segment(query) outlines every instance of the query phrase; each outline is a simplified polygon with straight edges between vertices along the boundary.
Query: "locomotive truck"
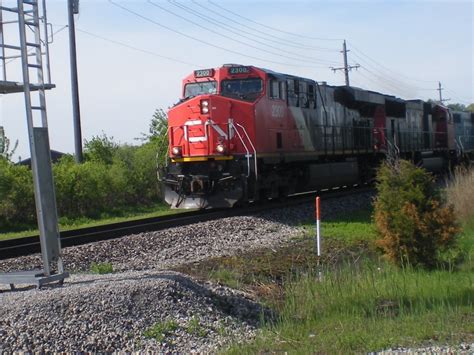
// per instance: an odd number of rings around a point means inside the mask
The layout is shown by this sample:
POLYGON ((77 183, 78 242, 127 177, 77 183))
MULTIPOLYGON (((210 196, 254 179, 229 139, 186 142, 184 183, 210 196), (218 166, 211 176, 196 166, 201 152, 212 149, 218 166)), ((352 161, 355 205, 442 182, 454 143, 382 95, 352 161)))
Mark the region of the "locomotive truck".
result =
POLYGON ((196 70, 183 80, 182 98, 168 111, 168 152, 166 160, 159 168, 164 199, 174 208, 195 208, 230 207, 240 203, 283 197, 297 192, 365 183, 373 178, 375 169, 383 159, 398 156, 412 161, 432 171, 442 170, 472 154, 474 149, 474 115, 469 113, 453 113, 441 104, 425 102, 421 100, 403 100, 394 96, 350 86, 333 86, 310 79, 284 74, 253 66, 228 64, 218 68, 196 70))

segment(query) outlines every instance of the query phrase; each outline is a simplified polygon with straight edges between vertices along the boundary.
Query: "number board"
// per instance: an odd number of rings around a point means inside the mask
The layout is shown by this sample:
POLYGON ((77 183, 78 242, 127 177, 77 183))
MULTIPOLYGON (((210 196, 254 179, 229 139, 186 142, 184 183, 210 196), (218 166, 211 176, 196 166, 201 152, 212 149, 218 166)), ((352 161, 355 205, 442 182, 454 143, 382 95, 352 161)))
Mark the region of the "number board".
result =
POLYGON ((233 75, 236 74, 245 74, 250 73, 250 67, 242 66, 240 67, 229 67, 228 72, 228 73, 233 75))
POLYGON ((214 74, 214 69, 204 69, 202 70, 196 70, 194 71, 194 75, 196 78, 209 77, 213 76, 214 74))

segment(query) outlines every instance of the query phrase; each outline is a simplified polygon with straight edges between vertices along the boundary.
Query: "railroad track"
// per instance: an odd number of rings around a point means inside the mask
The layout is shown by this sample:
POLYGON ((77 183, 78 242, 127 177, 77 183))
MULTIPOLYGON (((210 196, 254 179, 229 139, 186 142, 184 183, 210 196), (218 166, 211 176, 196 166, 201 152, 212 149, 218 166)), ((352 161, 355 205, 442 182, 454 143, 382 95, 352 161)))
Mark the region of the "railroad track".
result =
MULTIPOLYGON (((185 212, 178 214, 147 218, 98 226, 78 229, 60 232, 61 244, 63 248, 122 237, 128 235, 159 230, 227 217, 236 216, 249 215, 264 211, 292 206, 312 201, 316 195, 321 196, 322 200, 335 198, 372 191, 372 187, 364 186, 334 189, 315 192, 310 192, 291 196, 283 201, 271 201, 271 203, 257 204, 253 204, 243 207, 228 209, 205 210, 185 212)), ((23 237, 0 241, 0 260, 34 254, 41 251, 40 247, 39 236, 35 236, 23 237)))

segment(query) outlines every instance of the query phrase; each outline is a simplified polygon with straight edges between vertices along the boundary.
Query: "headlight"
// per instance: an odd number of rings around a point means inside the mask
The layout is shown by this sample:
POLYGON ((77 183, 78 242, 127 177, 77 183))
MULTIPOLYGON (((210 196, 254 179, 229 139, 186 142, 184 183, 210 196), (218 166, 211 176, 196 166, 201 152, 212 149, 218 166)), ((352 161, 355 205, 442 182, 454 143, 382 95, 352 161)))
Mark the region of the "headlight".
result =
POLYGON ((172 148, 172 154, 176 156, 180 156, 182 151, 181 148, 182 147, 176 146, 172 148))
POLYGON ((225 152, 225 146, 222 144, 218 144, 216 147, 216 151, 219 153, 221 153, 221 154, 225 152))
POLYGON ((207 114, 209 111, 209 101, 207 100, 201 100, 201 113, 203 114, 207 114))

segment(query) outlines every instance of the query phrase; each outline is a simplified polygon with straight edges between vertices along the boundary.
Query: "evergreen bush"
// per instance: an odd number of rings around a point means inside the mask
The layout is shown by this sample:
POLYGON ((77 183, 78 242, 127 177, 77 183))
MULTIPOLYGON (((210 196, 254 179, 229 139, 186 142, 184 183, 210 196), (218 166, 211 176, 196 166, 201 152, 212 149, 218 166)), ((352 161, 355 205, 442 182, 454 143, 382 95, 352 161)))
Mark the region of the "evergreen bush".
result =
POLYGON ((376 243, 382 250, 387 259, 399 266, 408 265, 417 266, 431 269, 441 265, 446 262, 452 262, 457 257, 456 248, 457 236, 460 230, 456 222, 453 206, 444 206, 439 192, 434 183, 433 177, 423 169, 417 167, 410 162, 401 159, 393 164, 384 163, 379 169, 377 176, 377 194, 374 204, 374 219, 379 238, 376 243))

